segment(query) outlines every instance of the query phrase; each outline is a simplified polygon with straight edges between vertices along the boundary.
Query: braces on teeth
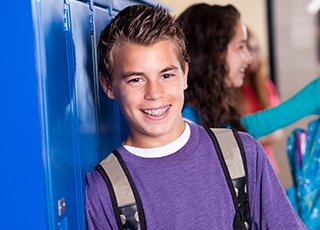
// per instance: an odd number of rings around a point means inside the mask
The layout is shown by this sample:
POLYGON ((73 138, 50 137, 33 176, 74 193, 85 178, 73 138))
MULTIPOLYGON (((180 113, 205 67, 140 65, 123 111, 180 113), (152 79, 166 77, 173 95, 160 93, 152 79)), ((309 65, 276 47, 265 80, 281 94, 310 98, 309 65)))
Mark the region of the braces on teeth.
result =
POLYGON ((152 116, 160 116, 166 112, 168 108, 163 108, 165 109, 151 110, 144 110, 145 113, 152 116))

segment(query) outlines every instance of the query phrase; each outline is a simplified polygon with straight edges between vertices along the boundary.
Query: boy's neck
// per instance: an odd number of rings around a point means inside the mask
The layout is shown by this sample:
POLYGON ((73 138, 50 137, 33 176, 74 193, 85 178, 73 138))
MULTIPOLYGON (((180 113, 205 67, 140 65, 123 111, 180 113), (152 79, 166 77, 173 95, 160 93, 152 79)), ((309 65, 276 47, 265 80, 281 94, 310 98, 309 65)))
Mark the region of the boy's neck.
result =
POLYGON ((155 136, 146 135, 142 133, 136 133, 130 132, 130 133, 128 137, 124 142, 124 146, 125 145, 138 148, 155 148, 163 146, 168 144, 180 137, 185 130, 186 126, 185 122, 181 119, 181 122, 179 122, 179 126, 178 124, 171 133, 155 136))

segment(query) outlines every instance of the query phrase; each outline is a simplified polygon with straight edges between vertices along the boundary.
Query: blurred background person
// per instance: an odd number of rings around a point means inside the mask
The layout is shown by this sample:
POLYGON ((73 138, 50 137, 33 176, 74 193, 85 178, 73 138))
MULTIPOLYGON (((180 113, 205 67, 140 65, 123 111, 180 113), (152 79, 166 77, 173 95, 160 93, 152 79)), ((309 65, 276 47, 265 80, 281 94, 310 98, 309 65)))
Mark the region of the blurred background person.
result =
POLYGON ((283 128, 289 125, 294 123, 303 118, 313 115, 320 116, 320 77, 318 77, 309 83, 294 95, 290 98, 284 101, 277 106, 272 108, 242 117, 242 123, 244 126, 252 136, 259 139, 273 132, 278 129, 283 128))
MULTIPOLYGON (((239 109, 242 116, 245 115, 254 113, 275 106, 279 104, 280 100, 275 87, 269 76, 267 66, 262 57, 259 41, 255 35, 251 30, 247 29, 248 33, 248 43, 247 41, 248 48, 251 53, 253 58, 251 63, 247 69, 244 80, 244 84, 239 88, 235 89, 239 105, 239 109)), ((266 151, 273 166, 278 174, 279 170, 273 150, 271 145, 278 143, 284 136, 284 131, 281 129, 279 129, 259 139, 259 141, 263 146, 266 151)))
POLYGON ((252 60, 252 57, 247 47, 247 34, 246 27, 242 21, 239 11, 232 5, 221 6, 217 5, 210 5, 202 3, 193 5, 186 9, 177 19, 182 25, 186 35, 188 52, 191 58, 189 67, 188 82, 188 88, 185 92, 185 104, 182 113, 184 118, 203 125, 207 127, 213 127, 234 128, 238 130, 244 130, 240 120, 241 116, 237 108, 237 101, 234 96, 234 92, 233 88, 240 87, 243 83, 245 72, 252 60))

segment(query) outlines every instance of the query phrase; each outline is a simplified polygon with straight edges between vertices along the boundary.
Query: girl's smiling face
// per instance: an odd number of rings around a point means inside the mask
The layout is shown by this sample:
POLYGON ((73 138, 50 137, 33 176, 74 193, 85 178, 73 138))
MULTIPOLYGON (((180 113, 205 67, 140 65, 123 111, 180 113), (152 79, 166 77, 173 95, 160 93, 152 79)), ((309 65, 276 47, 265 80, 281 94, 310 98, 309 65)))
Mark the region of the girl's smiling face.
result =
POLYGON ((226 61, 228 68, 228 75, 225 82, 228 87, 241 87, 243 83, 246 68, 249 66, 252 61, 252 56, 249 51, 247 45, 247 33, 246 26, 239 19, 235 28, 235 34, 229 43, 227 49, 226 61))

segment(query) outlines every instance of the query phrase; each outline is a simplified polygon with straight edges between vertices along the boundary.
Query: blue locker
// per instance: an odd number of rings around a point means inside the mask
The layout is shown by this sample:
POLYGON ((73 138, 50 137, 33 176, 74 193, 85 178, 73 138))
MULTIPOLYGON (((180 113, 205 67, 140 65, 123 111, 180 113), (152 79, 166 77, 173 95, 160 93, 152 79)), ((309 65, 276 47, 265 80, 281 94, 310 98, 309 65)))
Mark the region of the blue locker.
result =
POLYGON ((77 169, 79 158, 78 150, 79 150, 76 115, 77 114, 75 84, 74 79, 76 71, 75 64, 75 57, 70 36, 67 30, 70 23, 68 16, 70 6, 62 1, 35 1, 33 6, 34 14, 39 88, 42 135, 43 153, 45 167, 46 192, 48 216, 48 223, 49 229, 68 229, 68 226, 74 226, 74 229, 79 229, 85 224, 79 223, 80 217, 77 221, 77 216, 72 214, 77 208, 78 202, 81 198, 81 190, 76 186, 80 183, 77 169))
POLYGON ((0 230, 6 230, 31 229, 40 230, 47 229, 47 217, 45 201, 44 170, 42 158, 41 129, 39 121, 40 117, 38 99, 38 89, 35 60, 34 45, 34 36, 31 5, 31 1, 2 1, 3 11, 0 16, 2 22, 0 26, 2 33, 0 39, 0 82, 1 86, 0 93, 0 103, 1 107, 0 120, 0 173, 1 177, 0 188, 0 230))
POLYGON ((36 61, 39 90, 39 101, 41 136, 44 171, 48 229, 57 229, 61 230, 70 229, 86 229, 84 202, 85 174, 93 169, 96 164, 109 154, 112 149, 119 145, 128 132, 128 128, 116 102, 107 98, 99 84, 97 65, 97 43, 101 31, 112 17, 126 6, 139 3, 150 4, 157 4, 153 1, 143 1, 107 0, 103 1, 57 0, 32 0, 32 8, 35 36, 36 61))

